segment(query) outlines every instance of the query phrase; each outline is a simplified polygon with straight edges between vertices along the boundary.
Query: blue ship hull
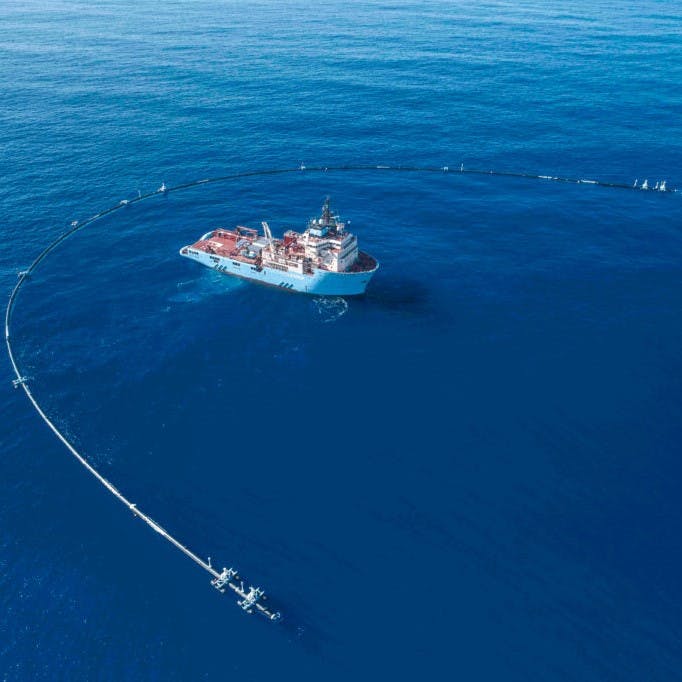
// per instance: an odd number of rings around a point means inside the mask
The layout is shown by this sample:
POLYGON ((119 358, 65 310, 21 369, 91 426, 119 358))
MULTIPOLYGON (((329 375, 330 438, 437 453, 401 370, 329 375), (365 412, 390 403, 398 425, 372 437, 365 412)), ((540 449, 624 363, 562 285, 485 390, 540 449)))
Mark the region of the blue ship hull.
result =
POLYGON ((232 275, 256 282, 292 291, 321 296, 355 296, 364 294, 368 284, 379 266, 377 262, 371 270, 356 272, 334 272, 318 269, 313 270, 312 274, 303 274, 266 267, 259 268, 248 263, 236 261, 226 257, 209 253, 187 246, 180 250, 180 254, 224 274, 232 275))

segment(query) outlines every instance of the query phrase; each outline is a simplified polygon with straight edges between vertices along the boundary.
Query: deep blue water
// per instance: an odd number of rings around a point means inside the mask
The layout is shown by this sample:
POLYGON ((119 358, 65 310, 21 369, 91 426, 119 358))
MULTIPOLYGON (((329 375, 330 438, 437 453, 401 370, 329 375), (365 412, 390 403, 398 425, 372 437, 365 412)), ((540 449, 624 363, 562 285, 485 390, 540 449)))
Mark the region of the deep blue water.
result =
MULTIPOLYGON (((682 205, 680 197, 494 177, 366 172, 287 175, 208 185, 127 207, 85 229, 54 252, 21 292, 12 324, 19 359, 47 413, 119 488, 194 550, 264 586, 286 616, 279 626, 246 615, 211 588, 206 575, 113 500, 69 455, 12 385, 7 359, 0 388, 0 675, 3 680, 271 679, 682 680, 680 453, 682 440, 682 205), (324 303, 227 279, 178 257, 177 249, 216 225, 269 223, 275 231, 302 226, 328 195, 382 266, 364 299, 324 303)), ((8 295, 18 271, 67 226, 140 191, 255 168, 342 163, 465 165, 629 182, 645 178, 682 185, 682 10, 678 2, 416 2, 129 2, 5 0, 0 7, 0 204, 2 208, 0 286, 8 295)))

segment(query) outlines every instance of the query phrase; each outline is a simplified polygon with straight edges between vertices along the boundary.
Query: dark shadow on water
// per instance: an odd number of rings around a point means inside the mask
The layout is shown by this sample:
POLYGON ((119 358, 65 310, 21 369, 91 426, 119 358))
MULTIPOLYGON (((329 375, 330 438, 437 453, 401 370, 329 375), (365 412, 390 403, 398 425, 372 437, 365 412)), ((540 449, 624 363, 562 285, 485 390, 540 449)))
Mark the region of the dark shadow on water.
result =
POLYGON ((430 291, 421 280, 409 278, 392 278, 388 280, 382 280, 370 283, 369 287, 364 296, 359 297, 355 300, 362 305, 381 308, 385 310, 423 316, 430 315, 433 311, 430 291))
POLYGON ((288 604, 281 621, 277 623, 264 623, 265 626, 271 626, 278 629, 291 645, 300 648, 335 672, 334 679, 344 679, 348 673, 348 662, 343 653, 344 649, 342 640, 337 637, 333 637, 329 629, 330 622, 328 620, 326 629, 322 624, 315 624, 314 620, 324 621, 326 617, 322 614, 318 614, 318 618, 310 618, 301 613, 292 602, 288 604))

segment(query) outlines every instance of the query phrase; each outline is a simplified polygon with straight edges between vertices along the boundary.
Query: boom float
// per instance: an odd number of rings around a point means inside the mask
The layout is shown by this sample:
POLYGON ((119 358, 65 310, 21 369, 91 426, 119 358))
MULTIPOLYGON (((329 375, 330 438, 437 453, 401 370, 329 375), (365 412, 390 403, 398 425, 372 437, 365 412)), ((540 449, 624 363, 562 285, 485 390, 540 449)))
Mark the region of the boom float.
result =
POLYGON ((15 377, 12 381, 16 388, 21 388, 40 417, 82 466, 137 517, 212 576, 211 583, 219 592, 224 593, 228 587, 239 597, 237 604, 248 613, 257 612, 272 621, 280 620, 281 614, 262 603, 265 598, 264 590, 257 587, 246 588, 235 570, 224 568, 220 573, 213 568, 210 561, 206 562, 180 542, 127 498, 86 460, 57 428, 39 405, 29 386, 29 377, 21 373, 13 348, 10 333, 10 326, 17 297, 24 283, 53 250, 69 237, 103 217, 130 205, 162 195, 208 184, 252 177, 304 172, 312 173, 343 172, 410 172, 483 175, 535 179, 649 192, 679 194, 679 190, 668 188, 666 181, 659 181, 652 187, 646 180, 641 183, 625 184, 505 171, 467 169, 461 164, 452 170, 447 166, 416 167, 412 166, 385 166, 356 165, 307 167, 303 165, 291 168, 248 171, 195 181, 171 187, 166 186, 165 181, 158 190, 142 194, 139 190, 136 197, 119 201, 115 205, 81 221, 75 220, 70 223, 70 228, 45 247, 37 256, 27 269, 18 273, 18 280, 11 292, 5 312, 5 339, 9 357, 15 377))

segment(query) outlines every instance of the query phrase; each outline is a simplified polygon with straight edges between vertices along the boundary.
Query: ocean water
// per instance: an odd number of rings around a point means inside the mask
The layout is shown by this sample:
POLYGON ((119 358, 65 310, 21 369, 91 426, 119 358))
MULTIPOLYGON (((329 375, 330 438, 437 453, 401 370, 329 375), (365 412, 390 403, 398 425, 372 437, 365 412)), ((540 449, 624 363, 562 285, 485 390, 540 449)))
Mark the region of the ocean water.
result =
MULTIPOLYGON (((20 292, 11 329, 19 360, 43 408, 106 477, 193 550, 263 586, 285 616, 277 626, 246 614, 210 587, 207 575, 135 518, 82 470, 13 386, 6 357, 0 389, 0 679, 7 680, 682 680, 680 456, 682 439, 682 197, 499 177, 366 171, 287 174, 206 185, 129 206, 85 228, 54 251, 20 292), (276 233, 303 225, 327 196, 382 266, 363 299, 323 301, 266 289, 217 275, 177 256, 178 249, 214 226, 268 222, 276 233)), ((71 222, 157 187, 253 169, 354 163, 468 166, 628 182, 646 179, 682 186, 682 7, 671 0, 626 3, 609 0, 302 2, 4 0, 0 7, 1 289, 8 295, 19 271, 71 222)))

